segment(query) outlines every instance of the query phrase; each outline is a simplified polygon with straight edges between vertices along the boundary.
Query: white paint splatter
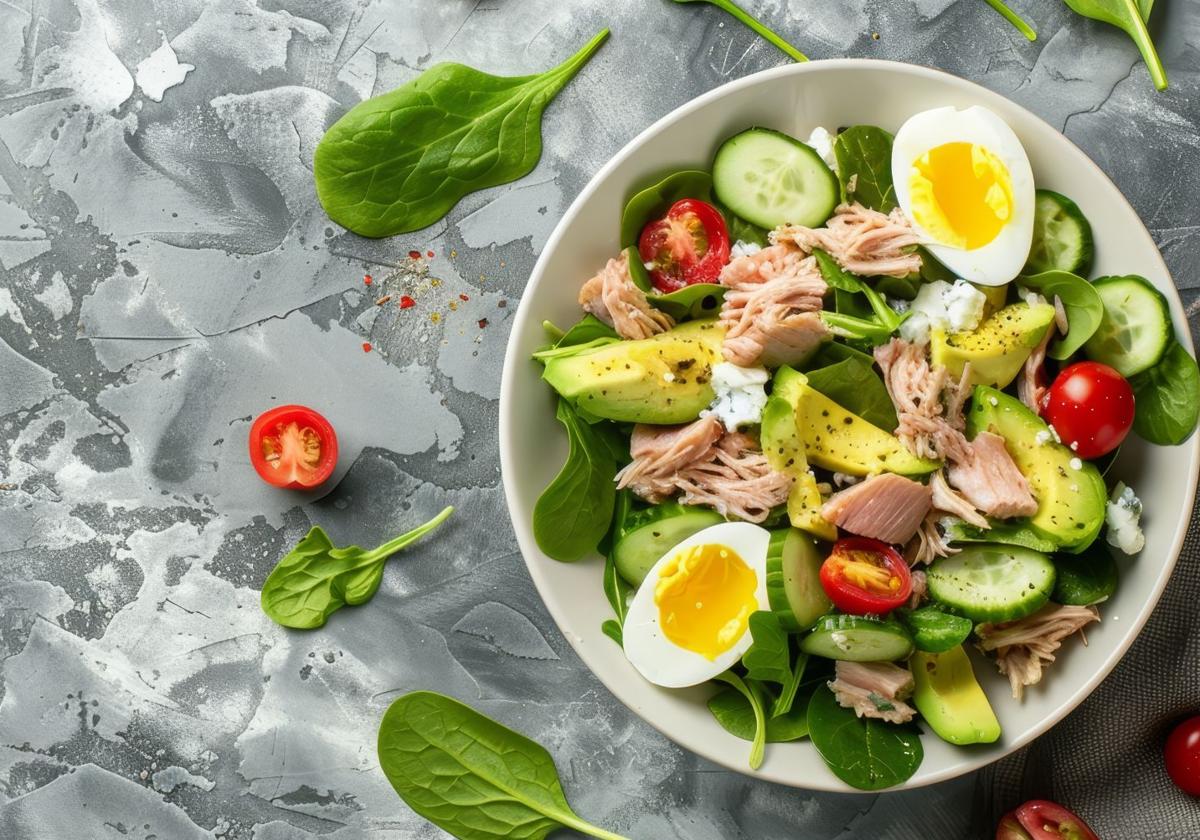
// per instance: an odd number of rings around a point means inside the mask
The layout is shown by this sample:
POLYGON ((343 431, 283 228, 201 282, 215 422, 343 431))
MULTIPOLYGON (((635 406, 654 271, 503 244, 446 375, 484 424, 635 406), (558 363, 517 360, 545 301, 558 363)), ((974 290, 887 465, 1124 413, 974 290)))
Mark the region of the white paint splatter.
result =
POLYGON ((161 45, 145 59, 138 63, 135 72, 136 84, 147 97, 157 102, 161 102, 166 90, 183 83, 188 73, 195 69, 194 65, 179 62, 175 53, 164 35, 161 45))
POLYGON ((184 784, 191 785, 206 791, 211 791, 215 786, 215 782, 201 776, 195 775, 178 766, 171 766, 153 773, 151 778, 154 787, 161 792, 170 793, 177 787, 184 784))

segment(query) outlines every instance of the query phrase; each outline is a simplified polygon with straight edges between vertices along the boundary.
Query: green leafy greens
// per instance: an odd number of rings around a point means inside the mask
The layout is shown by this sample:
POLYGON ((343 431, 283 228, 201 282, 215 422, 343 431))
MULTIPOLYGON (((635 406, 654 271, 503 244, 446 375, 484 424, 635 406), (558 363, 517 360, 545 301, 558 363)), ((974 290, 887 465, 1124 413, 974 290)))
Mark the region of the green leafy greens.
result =
POLYGON ((1018 285, 1036 291, 1053 303, 1056 296, 1060 299, 1066 311, 1069 328, 1067 335, 1052 342, 1046 352, 1049 357, 1058 360, 1069 359, 1093 335, 1103 320, 1104 306, 1102 299, 1090 282, 1067 271, 1051 270, 1034 275, 1021 277, 1016 281, 1018 285))
POLYGON ((726 683, 742 696, 752 712, 754 724, 753 737, 749 739, 752 743, 748 764, 751 769, 758 769, 763 762, 767 727, 762 686, 754 680, 744 680, 732 671, 727 671, 716 676, 713 680, 726 683))
POLYGON ((384 715, 379 728, 377 747, 381 769, 404 802, 416 813, 461 840, 504 840, 515 837, 538 840, 563 827, 603 840, 626 839, 584 821, 570 808, 551 756, 542 746, 455 700, 426 690, 404 695, 392 703, 384 715))
POLYGON ((1133 377, 1130 381, 1135 397, 1134 431, 1149 442, 1164 446, 1181 444, 1191 436, 1200 417, 1200 371, 1195 360, 1177 341, 1172 339, 1161 361, 1152 368, 1133 377))
POLYGON ((587 62, 610 33, 606 28, 564 63, 544 73, 518 77, 497 77, 458 63, 440 63, 399 88, 356 105, 327 131, 315 150, 313 169, 318 198, 332 220, 363 237, 383 237, 424 228, 445 216, 460 199, 471 192, 513 181, 531 171, 541 155, 540 116, 547 105, 587 62))
MULTIPOLYGON (((753 742, 756 732, 755 711, 743 695, 732 687, 720 691, 708 700, 707 707, 722 728, 740 739, 753 742)), ((784 713, 765 718, 764 743, 776 743, 800 740, 808 735, 807 713, 809 700, 816 689, 824 684, 824 679, 804 682, 800 687, 792 707, 784 713)))
POLYGON ((869 208, 884 213, 890 213, 897 205, 891 167, 893 136, 879 127, 867 125, 856 125, 848 128, 838 134, 834 143, 834 150, 838 165, 838 176, 841 182, 846 201, 852 203, 856 201, 869 208))
POLYGON ((1147 25, 1152 9, 1154 0, 1063 0, 1068 7, 1082 16, 1104 22, 1120 28, 1132 39, 1140 52, 1157 90, 1164 90, 1168 85, 1167 75, 1148 30, 1147 25))
POLYGON ((1036 31, 1016 13, 1009 8, 1002 0, 985 0, 989 5, 1010 23, 1025 37, 1031 42, 1036 41, 1037 37, 1036 31))
POLYGON ((855 788, 869 791, 878 790, 902 783, 913 775, 923 761, 923 752, 918 731, 913 726, 892 724, 869 718, 858 718, 853 710, 840 706, 831 690, 817 689, 808 705, 809 736, 818 752, 834 774, 855 788))
POLYGON ((729 14, 779 49, 797 62, 804 62, 809 61, 805 55, 785 40, 730 0, 672 0, 680 4, 696 2, 706 2, 723 10, 729 14))
POLYGON ((882 380, 871 363, 851 357, 831 365, 807 372, 809 386, 881 429, 891 432, 897 428, 898 420, 893 403, 882 380))
POLYGON ((262 609, 271 619, 284 626, 297 629, 314 629, 323 626, 332 613, 344 606, 364 603, 374 595, 380 584, 385 563, 392 554, 415 542, 445 521, 453 511, 453 507, 447 507, 434 518, 412 530, 370 551, 352 545, 344 548, 336 548, 321 527, 315 525, 300 542, 280 560, 264 582, 261 594, 262 609))
POLYGON ((882 295, 868 284, 841 268, 832 256, 820 249, 813 250, 822 277, 827 285, 834 289, 837 308, 836 312, 821 311, 821 318, 835 335, 873 345, 885 343, 910 313, 899 314, 890 307, 882 295), (855 296, 865 297, 867 306, 862 306, 855 296))

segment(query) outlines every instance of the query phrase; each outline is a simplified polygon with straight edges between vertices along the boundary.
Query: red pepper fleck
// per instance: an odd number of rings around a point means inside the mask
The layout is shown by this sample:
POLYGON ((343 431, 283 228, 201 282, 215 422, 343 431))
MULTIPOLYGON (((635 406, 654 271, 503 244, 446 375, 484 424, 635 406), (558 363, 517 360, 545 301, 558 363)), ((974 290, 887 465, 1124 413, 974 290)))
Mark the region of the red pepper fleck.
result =
POLYGON ((372 344, 368 342, 364 342, 362 345, 363 352, 370 352, 372 349, 372 344))
POLYGON ((371 275, 368 274, 364 276, 363 281, 365 285, 370 286, 374 280, 371 275))
POLYGON ((411 250, 408 253, 409 258, 413 260, 419 260, 421 257, 421 252, 415 250, 411 250))
POLYGON ((400 299, 399 305, 401 309, 407 309, 413 307, 415 304, 415 300, 411 297, 407 295, 402 295, 400 299))
POLYGON ((483 318, 478 321, 478 328, 483 329, 487 327, 490 321, 486 318, 483 318))
POLYGON ((432 250, 427 250, 426 255, 429 259, 433 259, 435 256, 435 252, 432 250))
POLYGON ((464 293, 460 293, 459 296, 460 300, 464 301, 465 302, 470 300, 469 296, 468 295, 464 293))

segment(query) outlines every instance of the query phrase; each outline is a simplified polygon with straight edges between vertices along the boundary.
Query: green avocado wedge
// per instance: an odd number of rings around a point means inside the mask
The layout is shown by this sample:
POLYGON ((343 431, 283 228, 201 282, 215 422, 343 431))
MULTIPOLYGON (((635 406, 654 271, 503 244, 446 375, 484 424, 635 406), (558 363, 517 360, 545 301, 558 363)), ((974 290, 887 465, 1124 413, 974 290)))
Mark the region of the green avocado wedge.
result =
POLYGON ((994 743, 1001 735, 1000 724, 985 694, 976 679, 968 656, 962 646, 958 645, 942 653, 916 652, 910 660, 915 686, 913 702, 926 722, 938 736, 949 743, 960 745, 994 743))

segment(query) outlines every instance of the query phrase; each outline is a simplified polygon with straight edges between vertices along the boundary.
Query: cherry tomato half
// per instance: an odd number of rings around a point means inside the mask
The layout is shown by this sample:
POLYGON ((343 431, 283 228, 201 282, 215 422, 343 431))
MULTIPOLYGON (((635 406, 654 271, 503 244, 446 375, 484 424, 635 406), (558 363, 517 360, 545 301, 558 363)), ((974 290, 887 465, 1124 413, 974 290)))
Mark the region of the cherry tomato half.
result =
POLYGON ((903 605, 911 597, 912 583, 910 570, 904 559, 892 546, 875 539, 855 537, 838 540, 820 570, 820 580, 823 588, 835 606, 843 612, 856 615, 881 614, 903 605))
POLYGON ((1023 804, 1003 817, 997 828, 996 840, 1100 840, 1094 831, 1081 819, 1071 811, 1055 803, 1043 800, 1032 800, 1023 804))
POLYGON ((1118 447, 1127 435, 1133 423, 1135 404, 1133 390, 1127 381, 1113 368, 1097 362, 1085 361, 1072 364, 1061 371, 1050 388, 1042 414, 1047 421, 1052 424, 1064 443, 1068 445, 1082 458, 1091 459, 1110 453, 1118 447))
POLYGON ((1167 740, 1164 751, 1164 757, 1168 774, 1172 780, 1181 790, 1194 797, 1200 797, 1200 715, 1184 720, 1171 733, 1167 740))
POLYGON ((695 199, 683 199, 673 204, 664 217, 647 224, 640 235, 638 247, 641 258, 647 265, 652 283, 660 292, 668 293, 696 283, 716 283, 722 268, 729 262, 730 244, 728 232, 724 219, 716 208, 709 204, 695 199))
POLYGON ((300 405, 286 405, 271 409, 259 416, 250 427, 249 450, 252 465, 263 480, 274 486, 293 489, 308 489, 322 484, 332 473, 337 461, 338 449, 336 434, 330 423, 316 411, 300 405))

